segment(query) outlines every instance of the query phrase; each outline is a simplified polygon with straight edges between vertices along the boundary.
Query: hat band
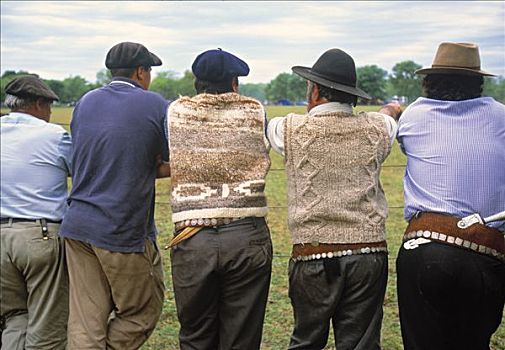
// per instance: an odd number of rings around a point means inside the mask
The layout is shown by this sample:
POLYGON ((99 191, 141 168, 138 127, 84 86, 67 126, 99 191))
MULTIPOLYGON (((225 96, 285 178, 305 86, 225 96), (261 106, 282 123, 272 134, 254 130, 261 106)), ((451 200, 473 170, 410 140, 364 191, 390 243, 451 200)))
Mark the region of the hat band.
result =
POLYGON ((479 70, 482 68, 479 66, 475 66, 471 67, 467 66, 461 66, 453 65, 449 66, 445 65, 432 65, 432 68, 457 68, 468 69, 475 70, 479 70))

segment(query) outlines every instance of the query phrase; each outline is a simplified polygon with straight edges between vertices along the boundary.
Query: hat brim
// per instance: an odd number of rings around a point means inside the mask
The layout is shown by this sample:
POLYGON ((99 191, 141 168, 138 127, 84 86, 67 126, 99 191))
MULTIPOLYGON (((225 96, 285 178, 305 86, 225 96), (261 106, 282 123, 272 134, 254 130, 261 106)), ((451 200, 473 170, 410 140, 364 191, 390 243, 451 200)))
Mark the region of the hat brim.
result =
POLYGON ((494 74, 490 73, 480 70, 469 69, 465 68, 447 67, 431 67, 429 68, 423 68, 415 71, 415 74, 423 75, 432 74, 455 74, 481 76, 497 76, 494 74))
POLYGON ((161 66, 162 64, 162 62, 160 58, 153 53, 151 52, 149 52, 152 63, 151 62, 150 66, 161 66))
POLYGON ((299 66, 295 66, 291 68, 293 72, 306 79, 312 81, 329 88, 347 93, 356 96, 369 100, 372 98, 372 97, 362 90, 358 88, 341 84, 336 82, 331 81, 311 71, 311 68, 307 67, 299 66))

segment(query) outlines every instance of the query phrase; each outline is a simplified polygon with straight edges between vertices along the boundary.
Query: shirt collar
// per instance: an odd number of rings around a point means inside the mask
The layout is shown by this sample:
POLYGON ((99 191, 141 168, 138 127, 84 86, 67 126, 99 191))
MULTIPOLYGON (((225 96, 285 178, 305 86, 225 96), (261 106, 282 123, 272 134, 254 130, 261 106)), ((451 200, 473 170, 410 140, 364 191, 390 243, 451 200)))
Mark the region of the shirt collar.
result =
POLYGON ((328 113, 331 112, 339 112, 352 114, 353 112, 352 107, 350 104, 335 102, 329 102, 317 106, 313 108, 309 111, 309 115, 311 116, 328 113))
POLYGON ((4 116, 0 119, 2 122, 11 123, 36 124, 44 124, 48 123, 44 120, 38 118, 29 114, 21 112, 10 112, 9 114, 4 116))
POLYGON ((121 84, 128 85, 132 87, 137 87, 142 88, 142 86, 136 81, 132 79, 124 77, 114 77, 110 83, 108 84, 121 84))

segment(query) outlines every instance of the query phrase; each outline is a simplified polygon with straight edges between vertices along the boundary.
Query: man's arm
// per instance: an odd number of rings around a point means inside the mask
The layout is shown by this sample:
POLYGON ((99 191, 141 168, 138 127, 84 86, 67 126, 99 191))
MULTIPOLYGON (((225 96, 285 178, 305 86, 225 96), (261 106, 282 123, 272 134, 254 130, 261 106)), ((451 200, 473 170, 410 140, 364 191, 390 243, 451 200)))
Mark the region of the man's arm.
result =
POLYGON ((165 161, 162 159, 162 155, 161 154, 156 157, 157 167, 156 178, 161 178, 170 177, 171 174, 170 169, 170 163, 165 161))
POLYGON ((392 117, 395 121, 398 121, 402 113, 401 105, 399 103, 393 102, 387 104, 383 106, 379 112, 379 113, 388 115, 392 117))
POLYGON ((276 117, 271 120, 268 124, 267 131, 267 137, 273 150, 280 154, 284 156, 285 155, 284 150, 284 121, 285 117, 276 117))

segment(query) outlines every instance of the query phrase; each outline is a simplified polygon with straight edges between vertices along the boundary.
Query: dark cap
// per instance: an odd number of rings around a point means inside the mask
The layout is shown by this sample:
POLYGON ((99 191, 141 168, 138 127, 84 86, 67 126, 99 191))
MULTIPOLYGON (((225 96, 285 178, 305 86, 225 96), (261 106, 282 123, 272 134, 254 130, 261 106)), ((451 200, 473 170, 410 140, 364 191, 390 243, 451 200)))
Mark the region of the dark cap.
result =
POLYGON ((128 42, 122 42, 112 47, 107 54, 105 64, 108 69, 131 68, 135 68, 141 66, 149 67, 162 65, 162 62, 159 57, 152 53, 144 46, 138 43, 128 42))
POLYGON ((45 98, 45 99, 58 102, 59 98, 50 87, 39 78, 33 75, 27 75, 18 77, 9 82, 5 87, 5 93, 22 98, 31 97, 45 98))
POLYGON ((193 73, 197 79, 213 82, 219 82, 231 77, 246 76, 249 74, 249 67, 245 62, 232 54, 217 48, 216 50, 209 50, 204 52, 197 56, 192 66, 193 73))
POLYGON ((355 65, 354 61, 350 55, 339 49, 334 48, 326 51, 317 60, 312 67, 296 66, 292 67, 293 72, 306 79, 326 87, 366 99, 372 99, 368 94, 356 86, 357 81, 355 65))

